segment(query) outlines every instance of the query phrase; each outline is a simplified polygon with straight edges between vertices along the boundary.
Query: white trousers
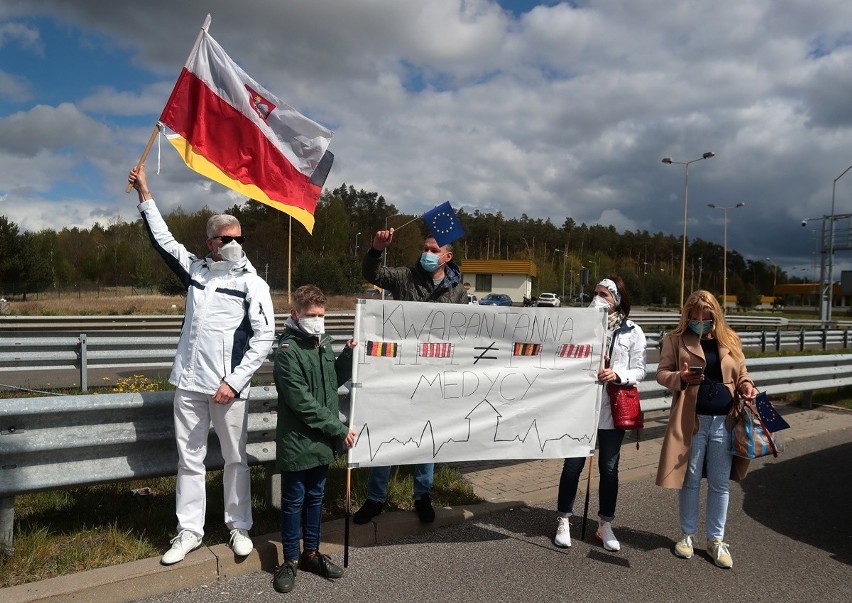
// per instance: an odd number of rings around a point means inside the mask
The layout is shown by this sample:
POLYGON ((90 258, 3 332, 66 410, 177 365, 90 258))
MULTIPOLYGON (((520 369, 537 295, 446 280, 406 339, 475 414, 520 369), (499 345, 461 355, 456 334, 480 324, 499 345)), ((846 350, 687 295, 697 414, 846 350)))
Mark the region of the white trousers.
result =
POLYGON ((179 459, 176 488, 176 512, 178 523, 177 530, 189 530, 203 537, 206 506, 205 477, 206 473, 204 462, 207 452, 207 443, 211 423, 219 439, 224 463, 223 479, 224 491, 224 520, 229 529, 239 528, 249 530, 253 525, 252 517, 250 487, 250 473, 247 463, 247 399, 235 399, 228 405, 217 404, 210 395, 178 389, 174 398, 174 417, 176 441, 179 459))

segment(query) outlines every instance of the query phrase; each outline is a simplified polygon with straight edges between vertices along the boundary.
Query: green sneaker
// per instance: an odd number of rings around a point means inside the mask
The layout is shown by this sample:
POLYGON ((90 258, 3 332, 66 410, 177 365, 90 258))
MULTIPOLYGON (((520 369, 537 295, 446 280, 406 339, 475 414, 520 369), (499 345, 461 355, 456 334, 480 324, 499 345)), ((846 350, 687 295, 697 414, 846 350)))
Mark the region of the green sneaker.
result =
POLYGON ((683 533, 681 539, 675 544, 674 551, 677 556, 683 558, 688 559, 692 557, 694 553, 694 542, 693 535, 689 534, 683 533))
POLYGON ((713 558, 714 562, 718 567, 726 569, 731 568, 733 564, 731 555, 729 551, 728 545, 718 538, 709 544, 708 551, 713 558))
POLYGON ((277 592, 284 593, 290 592, 294 587, 297 570, 297 562, 290 560, 285 560, 277 570, 273 579, 273 587, 277 592))
POLYGON ((306 571, 319 575, 326 578, 335 579, 342 577, 344 573, 344 569, 333 563, 329 556, 317 552, 312 555, 308 555, 302 554, 299 561, 299 568, 306 571))

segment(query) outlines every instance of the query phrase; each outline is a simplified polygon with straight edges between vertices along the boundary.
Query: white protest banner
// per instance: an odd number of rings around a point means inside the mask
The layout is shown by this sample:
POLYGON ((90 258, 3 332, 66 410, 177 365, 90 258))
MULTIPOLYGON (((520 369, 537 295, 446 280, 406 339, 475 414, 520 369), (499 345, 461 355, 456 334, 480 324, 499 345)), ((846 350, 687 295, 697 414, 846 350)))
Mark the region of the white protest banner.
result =
POLYGON ((349 465, 355 467, 474 460, 535 459, 588 456, 594 447, 602 389, 595 376, 601 367, 606 313, 592 308, 527 308, 369 300, 360 300, 356 306, 355 336, 359 343, 355 351, 352 394, 351 424, 358 434, 356 445, 349 452, 349 465))

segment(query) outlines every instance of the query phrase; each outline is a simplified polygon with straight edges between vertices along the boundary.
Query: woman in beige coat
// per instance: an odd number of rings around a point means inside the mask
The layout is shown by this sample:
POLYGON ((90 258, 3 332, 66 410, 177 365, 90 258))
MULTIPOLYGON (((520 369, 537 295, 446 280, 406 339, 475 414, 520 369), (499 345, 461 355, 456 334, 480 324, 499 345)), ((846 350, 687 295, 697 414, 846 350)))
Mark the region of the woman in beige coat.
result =
POLYGON ((730 422, 726 420, 733 403, 735 389, 745 399, 754 399, 757 393, 747 371, 739 337, 728 325, 718 302, 708 291, 699 290, 691 294, 684 306, 679 324, 664 340, 657 372, 657 382, 674 392, 667 430, 663 441, 656 484, 663 487, 679 489, 679 512, 682 536, 675 546, 674 553, 683 558, 692 558, 698 516, 700 485, 704 472, 708 480, 706 515, 708 550, 717 566, 725 568, 733 567, 729 547, 723 540, 728 507, 730 479, 741 480, 748 470, 748 461, 732 455, 730 444, 730 422))

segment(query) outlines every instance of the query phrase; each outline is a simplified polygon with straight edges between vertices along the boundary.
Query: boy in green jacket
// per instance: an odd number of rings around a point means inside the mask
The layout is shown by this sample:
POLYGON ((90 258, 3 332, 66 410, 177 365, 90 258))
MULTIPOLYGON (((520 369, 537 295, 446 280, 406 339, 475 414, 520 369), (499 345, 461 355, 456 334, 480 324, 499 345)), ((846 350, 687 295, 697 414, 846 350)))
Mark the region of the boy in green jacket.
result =
POLYGON ((323 499, 329 464, 347 448, 354 446, 356 434, 339 419, 338 388, 352 376, 352 350, 358 343, 352 338, 335 361, 330 338, 324 335, 325 295, 315 285, 305 285, 295 290, 293 307, 280 339, 274 362, 274 378, 278 394, 277 447, 276 454, 277 466, 281 472, 281 530, 284 561, 274 576, 273 585, 277 592, 289 592, 293 588, 297 569, 313 572, 327 578, 340 578, 344 570, 319 551, 323 499), (299 555, 300 527, 303 539, 303 553, 299 555))

